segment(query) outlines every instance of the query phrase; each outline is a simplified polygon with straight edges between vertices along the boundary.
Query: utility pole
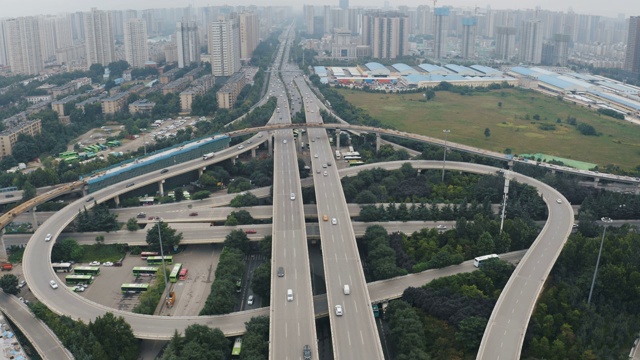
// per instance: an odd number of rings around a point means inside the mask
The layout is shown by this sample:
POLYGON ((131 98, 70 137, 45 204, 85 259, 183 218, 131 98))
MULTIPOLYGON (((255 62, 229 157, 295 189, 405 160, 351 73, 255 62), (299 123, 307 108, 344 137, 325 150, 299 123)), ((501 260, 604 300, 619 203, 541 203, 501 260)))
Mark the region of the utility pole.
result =
POLYGON ((591 286, 588 298, 588 300, 587 304, 589 305, 591 300, 594 287, 600 260, 604 241, 606 232, 608 225, 608 224, 612 222, 612 219, 607 217, 603 217, 602 216, 601 221, 605 223, 603 230, 603 233, 600 246, 598 255, 591 286))
POLYGON ((506 205, 507 202, 509 189, 510 175, 509 171, 505 171, 504 173, 505 177, 505 182, 503 196, 503 201, 501 215, 500 234, 502 233, 503 229, 504 221, 505 217, 506 205))
POLYGON ((442 178, 442 182, 444 182, 445 169, 446 165, 446 161, 447 145, 447 137, 449 132, 450 134, 450 130, 448 129, 442 131, 445 133, 445 139, 444 150, 443 159, 442 178))

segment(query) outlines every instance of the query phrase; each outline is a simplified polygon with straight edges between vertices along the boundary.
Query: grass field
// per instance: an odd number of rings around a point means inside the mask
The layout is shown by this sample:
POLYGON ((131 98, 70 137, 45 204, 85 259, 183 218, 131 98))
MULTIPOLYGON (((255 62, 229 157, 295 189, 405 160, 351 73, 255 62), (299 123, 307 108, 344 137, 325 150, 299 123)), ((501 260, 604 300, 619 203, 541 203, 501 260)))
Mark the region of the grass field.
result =
POLYGON ((510 147, 514 154, 527 153, 541 153, 603 165, 612 164, 628 169, 640 166, 640 126, 605 116, 600 116, 595 111, 528 90, 513 89, 497 90, 485 93, 475 93, 471 96, 442 91, 437 92, 434 100, 424 103, 422 94, 377 94, 345 89, 337 89, 349 102, 365 110, 374 118, 399 130, 440 138, 444 138, 443 129, 451 129, 447 139, 451 141, 500 152, 510 147), (584 136, 572 125, 565 123, 568 116, 575 117, 578 123, 590 124, 601 136, 584 136), (543 130, 539 127, 544 124, 555 126, 555 130, 543 130), (485 138, 484 129, 489 127, 491 135, 485 138), (535 114, 539 115, 540 121, 532 119, 535 114), (559 118, 563 123, 555 122, 559 118))

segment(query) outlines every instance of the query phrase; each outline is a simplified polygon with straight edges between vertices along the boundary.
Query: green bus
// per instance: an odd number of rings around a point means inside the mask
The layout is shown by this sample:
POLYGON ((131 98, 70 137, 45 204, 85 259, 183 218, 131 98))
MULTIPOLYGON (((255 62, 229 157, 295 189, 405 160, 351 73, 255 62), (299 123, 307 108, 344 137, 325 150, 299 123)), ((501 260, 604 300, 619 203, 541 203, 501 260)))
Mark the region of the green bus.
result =
POLYGON ((59 157, 62 159, 65 159, 70 157, 77 156, 78 154, 77 152, 73 151, 69 151, 65 152, 59 153, 59 157))
POLYGON ((132 293, 138 293, 147 291, 149 287, 149 284, 140 284, 130 283, 126 283, 121 285, 121 291, 123 294, 132 293))
POLYGON ((94 276, 99 274, 100 272, 100 267, 90 266, 78 266, 74 268, 74 273, 78 275, 92 275, 94 276))
MULTIPOLYGON (((161 265, 163 257, 161 256, 151 256, 147 257, 147 265, 161 265)), ((169 265, 173 263, 173 256, 169 255, 168 256, 164 256, 164 260, 165 264, 169 264, 169 265)))
POLYGON ((235 339, 231 355, 232 355, 233 358, 239 357, 241 353, 242 343, 242 337, 239 337, 235 339))
POLYGON ((170 282, 174 283, 177 282, 179 274, 182 268, 182 264, 180 263, 176 263, 173 268, 169 276, 170 282))
POLYGON ((158 270, 158 267, 152 267, 148 266, 146 267, 134 267, 133 270, 133 275, 137 277, 142 276, 151 276, 156 274, 158 270))
POLYGON ((84 284, 91 284, 93 281, 93 276, 89 275, 67 275, 65 278, 66 283, 70 285, 76 285, 81 283, 84 284))

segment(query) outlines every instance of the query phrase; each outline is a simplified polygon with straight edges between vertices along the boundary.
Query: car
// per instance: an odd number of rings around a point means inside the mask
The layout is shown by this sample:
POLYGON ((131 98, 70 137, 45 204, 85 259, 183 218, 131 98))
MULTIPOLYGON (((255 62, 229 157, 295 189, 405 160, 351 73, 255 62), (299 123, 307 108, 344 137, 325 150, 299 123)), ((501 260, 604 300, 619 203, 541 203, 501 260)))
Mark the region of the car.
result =
POLYGON ((130 183, 126 185, 126 189, 127 188, 131 187, 135 185, 135 183, 130 183))
POLYGON ((245 234, 255 234, 258 232, 254 229, 247 229, 246 231, 245 229, 245 234))
MULTIPOLYGON (((314 158, 318 158, 318 154, 316 154, 318 153, 314 154, 314 158)), ((313 140, 311 141, 316 141, 314 140, 313 140)))
POLYGON ((333 225, 337 225, 337 219, 336 218, 332 218, 332 223, 333 225))
POLYGON ((150 220, 154 220, 154 216, 150 216, 146 219, 150 220))
POLYGON ((287 301, 293 301, 294 297, 293 298, 293 293, 292 289, 288 289, 287 292, 287 301))
POLYGON ((114 266, 114 263, 112 262, 105 262, 101 265, 108 267, 114 266))
POLYGON ((145 218, 146 216, 147 215, 143 212, 139 212, 141 213, 138 213, 136 217, 139 218, 145 218))
POLYGON ((191 217, 196 216, 198 216, 198 213, 196 212, 192 212, 188 215, 191 217))
POLYGON ((170 170, 168 169, 164 169, 159 173, 163 174, 168 172, 170 170))
POLYGON ((287 142, 286 138, 285 140, 284 138, 283 143, 286 144, 287 142))
POLYGON ((262 138, 263 136, 263 134, 259 134, 259 136, 257 137, 262 138))
POLYGON ((94 197, 90 197, 85 200, 86 202, 90 202, 94 200, 94 197))
POLYGON ((293 200, 295 200, 296 197, 295 193, 291 193, 290 195, 290 199, 293 200))
POLYGON ((336 305, 335 308, 335 312, 337 316, 342 316, 343 314, 343 309, 341 305, 336 305))
POLYGON ((46 241, 48 242, 49 241, 52 239, 52 233, 51 235, 50 233, 46 235, 45 240, 46 241))
POLYGON ((284 267, 278 267, 277 274, 278 277, 284 277, 285 274, 284 267))
POLYGON ((114 263, 113 266, 118 267, 122 267, 122 265, 123 265, 121 261, 118 261, 114 263))
POLYGON ((303 348, 303 359, 306 360, 310 360, 311 358, 311 350, 309 345, 305 345, 303 348))
POLYGON ((253 142, 250 140, 249 140, 245 143, 250 144, 253 142))
POLYGON ((313 138, 310 140, 313 142, 315 142, 315 139, 313 138))
POLYGON ((22 303, 26 302, 25 301, 23 297, 19 297, 18 300, 22 303))
POLYGON ((316 172, 317 173, 319 174, 321 172, 320 169, 317 169, 316 172))
POLYGON ((244 147, 243 145, 240 145, 236 148, 241 149, 245 148, 244 147))
POLYGON ((88 264, 91 266, 98 266, 102 264, 98 261, 93 261, 88 264))
POLYGON ((323 175, 326 176, 328 176, 328 172, 326 171, 324 171, 323 175))
POLYGON ((50 285, 53 289, 57 289, 58 287, 57 283, 53 280, 50 280, 49 285, 50 283, 50 285))
POLYGON ((442 230, 447 229, 447 226, 445 225, 438 225, 437 228, 438 230, 442 230))
POLYGON ((328 221, 328 219, 329 219, 327 214, 324 214, 323 217, 323 221, 328 221))
POLYGON ((323 162, 322 167, 323 168, 327 168, 327 164, 324 164, 323 162))
POLYGON ((247 305, 253 305, 254 300, 254 296, 252 295, 251 294, 248 298, 247 303, 247 305))
POLYGON ((557 200, 556 198, 556 202, 559 204, 562 204, 562 200, 559 198, 557 200))
POLYGON ((86 289, 82 286, 78 286, 80 285, 73 287, 73 291, 76 292, 84 292, 85 290, 86 289))
POLYGON ((332 166, 333 165, 329 162, 328 161, 326 165, 328 166, 332 166))
POLYGON ((26 282, 25 280, 21 280, 19 283, 18 288, 24 288, 22 287, 26 286, 26 282))

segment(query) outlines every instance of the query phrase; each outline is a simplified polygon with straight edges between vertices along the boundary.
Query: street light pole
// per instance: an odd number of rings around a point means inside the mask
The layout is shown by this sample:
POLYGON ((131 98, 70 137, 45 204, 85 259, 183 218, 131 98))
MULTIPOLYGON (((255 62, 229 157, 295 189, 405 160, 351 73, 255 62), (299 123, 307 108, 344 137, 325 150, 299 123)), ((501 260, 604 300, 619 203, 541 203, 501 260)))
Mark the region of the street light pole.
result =
POLYGON ((589 294, 587 304, 589 305, 591 300, 596 278, 603 246, 604 241, 607 228, 607 224, 611 223, 612 219, 607 217, 603 217, 602 216, 601 221, 605 223, 603 231, 603 233, 600 246, 597 260, 595 269, 589 294))
POLYGON ((451 130, 447 129, 442 131, 445 133, 445 139, 444 150, 443 159, 442 178, 442 182, 444 182, 445 169, 446 165, 446 159, 447 145, 447 141, 448 133, 450 133, 450 131, 451 130))
POLYGON ((161 236, 161 226, 162 219, 158 219, 157 223, 158 229, 159 241, 160 249, 160 253, 162 261, 163 275, 165 286, 165 290, 169 289, 168 288, 168 283, 166 273, 166 265, 164 256, 163 252, 163 248, 161 236))

